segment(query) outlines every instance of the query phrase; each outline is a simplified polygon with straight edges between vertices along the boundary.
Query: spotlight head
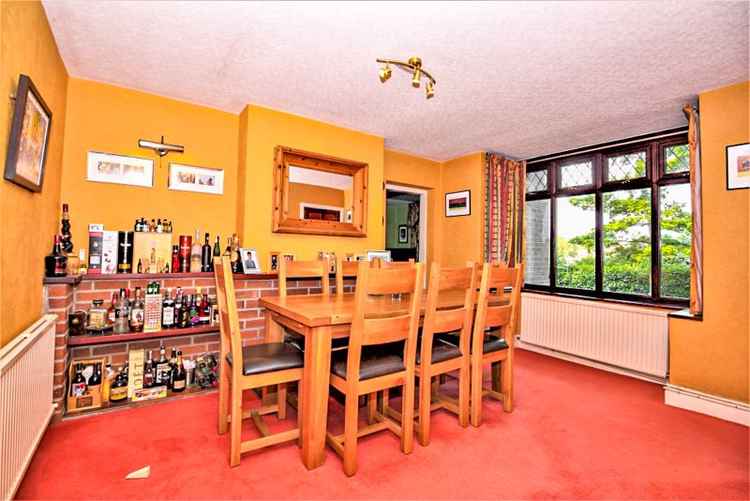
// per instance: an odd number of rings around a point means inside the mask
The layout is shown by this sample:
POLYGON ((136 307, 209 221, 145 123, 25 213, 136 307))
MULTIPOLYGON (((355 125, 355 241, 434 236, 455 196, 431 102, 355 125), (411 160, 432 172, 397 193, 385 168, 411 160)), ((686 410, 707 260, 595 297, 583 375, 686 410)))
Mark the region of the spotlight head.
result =
POLYGON ((387 65, 385 67, 381 68, 379 72, 379 76, 381 83, 385 83, 391 76, 392 72, 391 68, 387 65))
POLYGON ((412 84, 414 88, 419 88, 421 83, 420 81, 421 77, 421 72, 419 69, 415 69, 412 80, 412 84))
POLYGON ((426 85, 426 99, 430 99, 435 96, 434 95, 434 85, 432 81, 428 81, 426 85))

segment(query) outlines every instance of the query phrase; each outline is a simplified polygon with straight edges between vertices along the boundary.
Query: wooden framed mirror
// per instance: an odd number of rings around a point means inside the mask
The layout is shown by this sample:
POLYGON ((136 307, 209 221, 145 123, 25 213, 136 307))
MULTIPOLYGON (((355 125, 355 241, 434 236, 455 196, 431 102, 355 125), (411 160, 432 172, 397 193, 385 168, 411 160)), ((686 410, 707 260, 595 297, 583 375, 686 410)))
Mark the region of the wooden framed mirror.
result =
POLYGON ((366 237, 368 164, 300 150, 278 145, 275 150, 274 170, 273 231, 279 233, 290 233, 358 237, 366 237))

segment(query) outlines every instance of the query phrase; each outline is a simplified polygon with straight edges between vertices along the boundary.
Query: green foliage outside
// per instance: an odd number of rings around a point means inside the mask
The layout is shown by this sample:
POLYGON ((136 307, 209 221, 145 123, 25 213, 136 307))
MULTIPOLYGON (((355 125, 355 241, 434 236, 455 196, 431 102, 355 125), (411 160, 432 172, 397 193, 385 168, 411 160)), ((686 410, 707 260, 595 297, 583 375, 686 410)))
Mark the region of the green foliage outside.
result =
MULTIPOLYGON (((603 279, 603 290, 610 292, 649 295, 651 291, 651 245, 650 241, 651 205, 651 190, 647 188, 603 194, 604 222, 603 227, 604 262, 603 279)), ((689 204, 683 202, 685 193, 676 197, 675 192, 689 189, 687 185, 673 185, 660 188, 661 288, 661 297, 689 298, 691 230, 691 216, 689 204)), ((590 231, 567 239, 557 234, 556 281, 558 286, 591 290, 595 288, 595 233, 593 227, 590 231)), ((577 208, 591 213, 591 221, 595 210, 595 195, 584 195, 568 198, 569 203, 577 208)), ((640 159, 635 164, 637 177, 643 176, 646 166, 644 160, 640 159)), ((671 172, 680 167, 667 164, 667 171, 671 172)), ((680 160, 670 159, 674 163, 680 160)))

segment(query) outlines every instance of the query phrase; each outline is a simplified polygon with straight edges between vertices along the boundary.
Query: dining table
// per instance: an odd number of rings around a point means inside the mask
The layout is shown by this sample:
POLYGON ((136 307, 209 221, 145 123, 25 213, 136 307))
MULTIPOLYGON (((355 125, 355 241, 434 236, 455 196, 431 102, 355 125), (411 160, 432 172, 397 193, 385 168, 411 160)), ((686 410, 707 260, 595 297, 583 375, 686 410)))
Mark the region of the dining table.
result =
MULTIPOLYGON (((332 344, 332 338, 348 338, 354 312, 355 293, 325 295, 321 294, 277 296, 264 296, 258 303, 267 310, 265 320, 266 342, 283 342, 285 328, 304 337, 304 367, 299 396, 298 420, 301 431, 301 452, 303 464, 310 470, 321 466, 325 460, 326 432, 332 344)), ((406 298, 386 297, 368 303, 368 315, 408 313, 408 302, 406 298)), ((461 290, 440 292, 438 308, 462 307, 465 297, 461 290)), ((426 291, 422 295, 420 314, 424 315, 426 291)))

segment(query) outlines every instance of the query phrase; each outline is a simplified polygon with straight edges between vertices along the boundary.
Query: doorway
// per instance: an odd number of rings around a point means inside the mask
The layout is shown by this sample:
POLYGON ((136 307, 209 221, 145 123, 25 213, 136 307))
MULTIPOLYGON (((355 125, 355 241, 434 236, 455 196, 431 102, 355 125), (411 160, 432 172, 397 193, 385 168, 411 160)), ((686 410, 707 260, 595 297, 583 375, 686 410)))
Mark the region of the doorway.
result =
POLYGON ((388 183, 386 187, 385 243, 386 249, 390 251, 392 261, 406 261, 411 260, 426 262, 427 244, 427 190, 388 183))

